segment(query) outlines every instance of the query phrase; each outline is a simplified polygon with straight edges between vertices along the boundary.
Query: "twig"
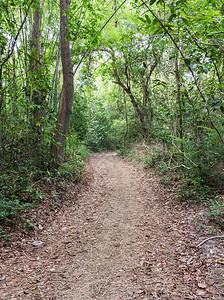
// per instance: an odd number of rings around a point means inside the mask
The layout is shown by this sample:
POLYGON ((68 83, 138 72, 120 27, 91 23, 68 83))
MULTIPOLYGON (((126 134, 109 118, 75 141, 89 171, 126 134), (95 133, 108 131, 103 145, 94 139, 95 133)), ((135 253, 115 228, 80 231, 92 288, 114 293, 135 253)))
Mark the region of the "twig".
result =
POLYGON ((200 246, 209 240, 214 239, 220 238, 224 238, 224 236, 213 236, 215 237, 210 237, 204 240, 200 243, 196 246, 198 247, 200 246))
POLYGON ((172 144, 180 153, 184 155, 184 157, 196 167, 198 168, 199 166, 192 161, 185 153, 186 152, 182 152, 173 142, 172 144))
POLYGON ((189 170, 190 169, 192 168, 185 166, 184 164, 180 164, 182 165, 175 166, 171 168, 172 167, 166 167, 171 170, 174 169, 183 167, 189 170))

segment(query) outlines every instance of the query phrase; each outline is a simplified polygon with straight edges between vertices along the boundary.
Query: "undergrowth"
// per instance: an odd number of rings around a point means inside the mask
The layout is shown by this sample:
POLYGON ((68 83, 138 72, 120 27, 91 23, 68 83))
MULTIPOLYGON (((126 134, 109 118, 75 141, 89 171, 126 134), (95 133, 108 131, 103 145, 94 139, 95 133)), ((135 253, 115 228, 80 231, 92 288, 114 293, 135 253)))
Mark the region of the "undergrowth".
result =
POLYGON ((127 158, 134 163, 139 162, 143 163, 145 169, 150 173, 150 169, 154 169, 160 177, 160 183, 172 189, 174 192, 182 202, 197 203, 205 204, 208 208, 208 212, 206 215, 209 219, 224 228, 224 198, 223 194, 224 180, 224 175, 222 170, 221 163, 217 162, 216 169, 212 163, 208 164, 208 158, 203 156, 207 155, 200 152, 200 157, 192 155, 184 156, 179 150, 174 147, 166 148, 162 145, 154 144, 148 145, 145 144, 141 145, 133 145, 125 149, 120 150, 119 154, 127 158), (220 168, 221 172, 217 172, 220 168))
POLYGON ((81 179, 85 165, 84 161, 88 158, 88 152, 85 146, 81 143, 76 135, 70 133, 67 141, 66 150, 66 154, 64 162, 57 170, 48 169, 43 170, 36 167, 31 158, 24 159, 21 154, 17 162, 16 160, 12 162, 1 156, 0 166, 1 164, 0 187, 0 238, 9 239, 12 235, 12 231, 21 226, 27 230, 32 229, 32 222, 26 216, 27 212, 32 208, 39 206, 46 197, 44 187, 57 185, 61 189, 65 190, 68 182, 72 181, 76 183, 81 179))

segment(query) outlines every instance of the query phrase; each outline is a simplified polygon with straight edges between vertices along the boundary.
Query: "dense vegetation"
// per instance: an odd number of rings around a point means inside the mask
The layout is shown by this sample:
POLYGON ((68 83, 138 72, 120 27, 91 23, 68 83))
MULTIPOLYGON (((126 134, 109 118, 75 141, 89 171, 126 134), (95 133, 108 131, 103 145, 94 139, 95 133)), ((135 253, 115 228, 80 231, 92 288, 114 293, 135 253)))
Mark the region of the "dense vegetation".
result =
POLYGON ((213 199, 213 209, 211 215, 220 221, 223 217, 223 198, 218 194, 222 194, 224 183, 224 63, 224 2, 220 0, 198 0, 102 1, 11 0, 7 2, 0 1, 0 182, 0 223, 10 222, 31 204, 39 202, 44 196, 36 183, 40 181, 65 178, 79 178, 83 167, 82 160, 87 157, 87 149, 94 151, 111 149, 126 153, 132 144, 144 141, 148 146, 144 158, 147 167, 158 165, 167 179, 175 174, 182 183, 179 192, 183 198, 193 201, 199 200, 208 201, 211 194, 218 193, 213 199))

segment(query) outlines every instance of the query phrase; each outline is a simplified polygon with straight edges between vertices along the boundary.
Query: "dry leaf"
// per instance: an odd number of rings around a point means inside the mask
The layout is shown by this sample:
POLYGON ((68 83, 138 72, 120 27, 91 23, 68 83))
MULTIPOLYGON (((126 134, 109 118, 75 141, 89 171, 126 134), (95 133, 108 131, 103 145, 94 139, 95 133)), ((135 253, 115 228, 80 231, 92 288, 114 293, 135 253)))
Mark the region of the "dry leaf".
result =
POLYGON ((207 284, 205 283, 198 283, 198 287, 203 289, 207 288, 207 284))
POLYGON ((3 275, 4 276, 0 277, 0 281, 3 281, 6 277, 3 275))
POLYGON ((222 258, 221 258, 217 260, 217 263, 222 264, 224 265, 224 259, 222 258))
POLYGON ((205 291, 201 290, 197 290, 197 295, 199 296, 203 296, 207 293, 205 291))
POLYGON ((84 274, 79 273, 78 274, 74 274, 74 277, 77 279, 83 275, 84 274))
POLYGON ((44 243, 41 241, 34 241, 32 244, 33 246, 38 248, 44 243))

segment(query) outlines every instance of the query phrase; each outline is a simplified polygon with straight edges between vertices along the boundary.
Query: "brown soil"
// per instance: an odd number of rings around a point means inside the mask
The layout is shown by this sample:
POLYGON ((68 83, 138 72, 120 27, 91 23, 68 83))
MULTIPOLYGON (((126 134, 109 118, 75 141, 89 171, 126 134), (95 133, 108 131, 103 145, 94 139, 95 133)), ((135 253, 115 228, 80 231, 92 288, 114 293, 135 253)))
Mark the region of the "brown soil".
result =
MULTIPOLYGON (((92 179, 88 189, 81 189, 77 199, 73 205, 58 213, 56 218, 50 223, 39 227, 32 238, 21 238, 16 245, 8 245, 2 248, 2 258, 0 262, 0 299, 73 299, 77 300, 100 299, 104 300, 151 299, 223 299, 224 295, 223 248, 224 240, 212 240, 197 248, 197 243, 208 236, 208 226, 203 227, 198 224, 194 207, 184 207, 176 200, 171 192, 161 187, 156 176, 145 176, 144 171, 135 167, 113 153, 97 155, 92 155, 89 160, 88 174, 92 174, 92 179), (36 246, 32 245, 34 241, 41 241, 42 245, 36 246)), ((70 189, 68 197, 74 196, 74 191, 70 189)))

